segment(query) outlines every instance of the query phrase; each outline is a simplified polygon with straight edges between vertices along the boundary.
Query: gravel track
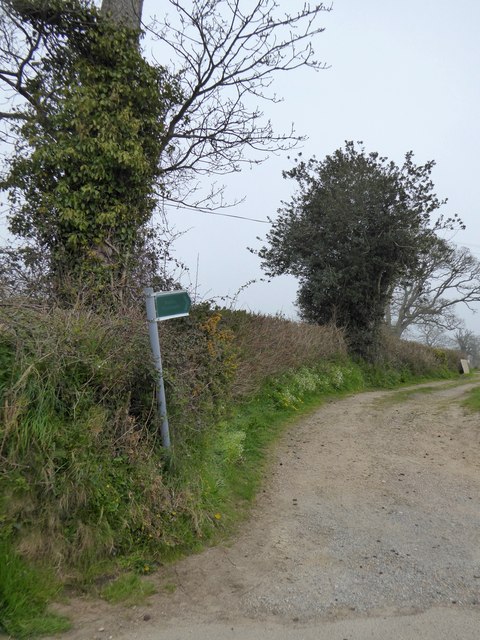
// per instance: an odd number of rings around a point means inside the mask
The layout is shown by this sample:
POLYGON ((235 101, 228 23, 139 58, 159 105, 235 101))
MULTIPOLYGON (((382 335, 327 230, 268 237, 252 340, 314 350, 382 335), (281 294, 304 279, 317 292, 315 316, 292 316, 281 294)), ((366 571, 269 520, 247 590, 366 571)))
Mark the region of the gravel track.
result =
POLYGON ((265 484, 248 520, 229 544, 212 548, 159 571, 155 578, 159 591, 146 606, 127 609, 80 599, 67 606, 76 628, 64 636, 65 640, 99 638, 151 640, 216 639, 292 638, 341 640, 433 638, 479 640, 480 632, 480 416, 464 410, 460 401, 475 382, 454 385, 450 382, 415 387, 410 390, 364 393, 329 403, 291 427, 275 449, 265 484), (168 594, 164 585, 175 585, 175 591, 168 594))

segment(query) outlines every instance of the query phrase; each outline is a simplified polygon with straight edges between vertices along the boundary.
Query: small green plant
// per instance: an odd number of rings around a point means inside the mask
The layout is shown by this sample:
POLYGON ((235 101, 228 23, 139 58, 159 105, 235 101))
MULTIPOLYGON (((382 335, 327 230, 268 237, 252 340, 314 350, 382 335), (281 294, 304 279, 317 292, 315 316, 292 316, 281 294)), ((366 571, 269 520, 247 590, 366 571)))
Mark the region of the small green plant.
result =
POLYGON ((115 604, 121 602, 130 605, 136 605, 143 604, 148 597, 156 593, 156 589, 152 582, 146 580, 134 573, 127 573, 120 576, 115 580, 103 588, 101 592, 101 596, 110 603, 115 604))
POLYGON ((47 605, 58 593, 60 587, 52 579, 48 571, 37 569, 27 564, 14 550, 6 536, 1 536, 0 541, 0 566, 2 576, 0 582, 0 630, 12 636, 19 638, 30 638, 36 635, 45 634, 49 635, 68 630, 71 623, 64 617, 48 612, 47 605))
POLYGON ((163 590, 168 593, 171 594, 172 594, 176 591, 177 587, 175 584, 171 583, 165 583, 167 584, 163 585, 163 590))

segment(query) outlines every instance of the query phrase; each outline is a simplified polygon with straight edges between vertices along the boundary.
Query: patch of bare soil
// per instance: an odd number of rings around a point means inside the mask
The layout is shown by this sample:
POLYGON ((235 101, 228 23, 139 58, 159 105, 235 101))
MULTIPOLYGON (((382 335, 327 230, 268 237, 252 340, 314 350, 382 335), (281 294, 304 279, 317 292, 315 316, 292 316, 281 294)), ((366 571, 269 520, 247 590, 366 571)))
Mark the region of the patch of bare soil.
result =
POLYGON ((148 606, 125 609, 87 600, 73 601, 68 609, 76 628, 64 636, 68 640, 95 638, 181 639, 186 638, 288 638, 414 638, 418 637, 457 638, 448 625, 463 639, 480 637, 480 417, 462 408, 461 399, 473 384, 436 383, 422 390, 365 393, 327 404, 291 428, 274 450, 271 470, 250 517, 232 542, 190 557, 157 573, 158 594, 150 598, 148 606))

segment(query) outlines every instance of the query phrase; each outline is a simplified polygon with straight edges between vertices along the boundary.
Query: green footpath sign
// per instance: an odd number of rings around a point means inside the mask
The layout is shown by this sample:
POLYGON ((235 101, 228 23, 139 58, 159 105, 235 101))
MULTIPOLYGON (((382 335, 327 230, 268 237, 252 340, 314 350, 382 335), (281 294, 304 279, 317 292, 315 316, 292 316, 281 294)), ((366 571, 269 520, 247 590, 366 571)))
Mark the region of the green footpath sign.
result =
POLYGON ((187 316, 191 307, 191 301, 189 295, 186 291, 173 291, 171 292, 167 292, 155 293, 154 295, 156 318, 157 321, 161 321, 180 317, 187 316))

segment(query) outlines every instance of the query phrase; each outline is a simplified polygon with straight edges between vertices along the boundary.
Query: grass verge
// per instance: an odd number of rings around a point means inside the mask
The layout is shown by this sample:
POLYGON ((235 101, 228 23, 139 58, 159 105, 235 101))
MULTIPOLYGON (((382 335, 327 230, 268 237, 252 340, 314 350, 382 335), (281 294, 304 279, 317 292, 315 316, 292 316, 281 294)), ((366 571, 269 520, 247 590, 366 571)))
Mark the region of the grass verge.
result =
MULTIPOLYGON (((176 495, 181 506, 178 510, 173 501, 170 511, 159 514, 165 534, 161 541, 139 543, 135 550, 109 566, 108 570, 123 568, 126 572, 98 592, 110 603, 122 602, 128 605, 141 603, 155 591, 153 585, 139 577, 154 570, 159 562, 168 562, 213 543, 230 534, 244 517, 257 492, 269 460, 269 447, 293 421, 315 409, 325 400, 372 388, 389 388, 426 379, 381 370, 345 360, 337 363, 323 363, 315 367, 304 367, 267 380, 257 394, 237 405, 226 419, 201 434, 195 433, 196 444, 174 452, 169 473, 163 478, 171 495, 176 495)), ((64 631, 70 626, 67 620, 48 613, 47 604, 58 592, 58 588, 24 563, 10 548, 4 548, 1 566, 9 567, 9 577, 2 579, 2 597, 0 615, 4 630, 11 635, 21 638, 64 631)), ((92 590, 96 577, 105 571, 105 564, 88 566, 80 581, 87 590, 92 590)), ((447 372, 440 372, 439 377, 447 377, 447 372)))
POLYGON ((64 617, 48 612, 47 606, 49 602, 57 596, 60 588, 52 579, 50 572, 28 565, 12 548, 7 539, 0 538, 0 568, 2 576, 0 583, 0 630, 17 638, 29 638, 35 635, 44 634, 53 634, 68 630, 71 623, 64 617))
POLYGON ((472 389, 463 404, 469 409, 476 412, 480 412, 480 387, 475 387, 477 388, 472 389))
POLYGON ((150 582, 141 578, 137 574, 129 572, 121 575, 102 589, 100 594, 102 598, 113 604, 119 603, 123 603, 127 605, 139 605, 144 603, 147 597, 156 593, 156 587, 150 582))

